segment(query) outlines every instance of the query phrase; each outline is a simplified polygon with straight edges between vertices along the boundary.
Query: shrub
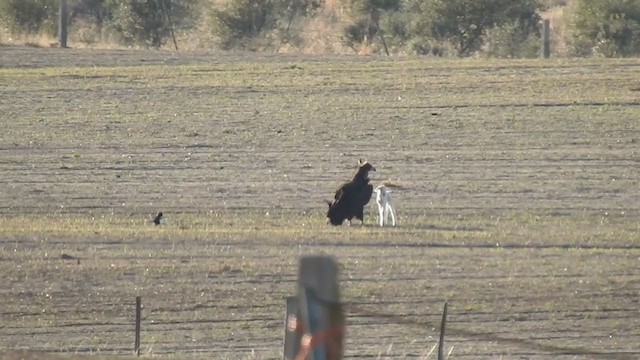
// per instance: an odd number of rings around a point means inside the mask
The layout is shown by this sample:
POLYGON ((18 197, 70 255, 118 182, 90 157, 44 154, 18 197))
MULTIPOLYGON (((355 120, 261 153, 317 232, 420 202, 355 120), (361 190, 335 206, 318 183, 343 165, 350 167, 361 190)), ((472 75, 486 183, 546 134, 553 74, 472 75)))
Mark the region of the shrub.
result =
POLYGON ((345 45, 355 48, 362 42, 375 40, 382 30, 386 40, 393 50, 400 49, 422 55, 430 54, 441 56, 447 53, 453 53, 461 57, 469 56, 482 49, 486 41, 491 42, 487 48, 492 55, 508 57, 535 56, 537 52, 540 20, 538 13, 543 7, 538 0, 404 0, 400 1, 388 0, 351 0, 352 16, 354 20, 344 29, 342 38, 345 45))
POLYGON ((217 44, 224 49, 239 48, 246 48, 251 40, 261 33, 275 29, 277 25, 277 21, 283 14, 283 10, 286 8, 281 0, 231 0, 224 9, 213 9, 210 16, 213 35, 217 44))
POLYGON ((458 56, 462 57, 471 55, 480 49, 484 43, 486 33, 491 29, 511 23, 517 28, 519 35, 526 37, 539 32, 538 25, 540 19, 538 12, 543 6, 536 0, 434 0, 433 5, 434 16, 433 33, 436 38, 449 41, 457 50, 458 56))
POLYGON ((435 38, 433 28, 434 20, 432 3, 421 0, 404 0, 400 12, 402 16, 407 20, 405 32, 408 36, 404 41, 407 45, 408 51, 417 55, 427 55, 432 54, 438 56, 444 55, 443 43, 435 38))
POLYGON ((490 28, 483 37, 483 43, 486 45, 485 50, 486 55, 493 57, 506 58, 534 58, 539 56, 542 43, 540 33, 532 31, 517 21, 490 28))
POLYGON ((376 35, 377 31, 376 27, 370 23, 367 19, 360 19, 345 26, 343 30, 341 40, 344 45, 349 47, 354 50, 357 50, 360 45, 366 43, 370 42, 372 38, 376 35))
POLYGON ((28 33, 45 32, 53 35, 56 31, 56 20, 58 12, 58 0, 0 0, 0 20, 7 25, 10 32, 15 33, 28 33))
POLYGON ((194 24, 194 6, 198 0, 107 0, 104 6, 108 9, 110 27, 118 33, 126 45, 144 45, 148 47, 161 47, 169 37, 171 28, 165 12, 169 12, 175 30, 187 28, 194 24))
POLYGON ((370 45, 375 37, 379 36, 381 29, 385 34, 387 29, 382 29, 381 24, 381 19, 387 18, 386 24, 392 26, 390 29, 392 34, 399 31, 399 28, 393 28, 393 25, 398 23, 391 18, 391 14, 400 8, 400 0, 350 0, 351 17, 353 18, 352 22, 344 27, 342 34, 342 43, 352 49, 356 49, 363 45, 370 45))
POLYGON ((577 0, 572 25, 572 36, 570 43, 574 55, 588 55, 593 54, 607 57, 632 56, 640 54, 640 0, 628 0, 624 1, 614 0, 577 0))
POLYGON ((99 27, 102 25, 104 15, 106 11, 103 0, 73 0, 68 3, 69 17, 70 23, 75 22, 77 20, 85 20, 94 24, 99 27))
POLYGON ((292 30, 291 26, 295 19, 314 16, 321 10, 324 4, 324 0, 231 0, 221 9, 212 9, 209 17, 211 28, 211 32, 217 45, 224 49, 238 48, 243 49, 251 48, 258 38, 265 43, 281 44, 286 43, 294 47, 301 46, 303 42, 303 38, 300 33, 292 30))

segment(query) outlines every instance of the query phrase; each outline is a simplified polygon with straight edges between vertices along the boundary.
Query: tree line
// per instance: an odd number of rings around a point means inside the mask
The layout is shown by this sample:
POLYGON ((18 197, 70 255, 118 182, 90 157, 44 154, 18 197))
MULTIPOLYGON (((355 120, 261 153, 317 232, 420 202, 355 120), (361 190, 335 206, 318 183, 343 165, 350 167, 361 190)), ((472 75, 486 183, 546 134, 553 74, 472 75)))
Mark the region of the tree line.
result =
MULTIPOLYGON (((541 14, 553 0, 344 0, 339 4, 346 13, 338 18, 327 16, 328 0, 68 0, 70 28, 85 26, 101 34, 106 32, 124 46, 162 47, 166 45, 172 30, 185 34, 197 31, 201 24, 206 24, 207 34, 219 49, 236 49, 266 50, 285 44, 291 48, 304 47, 304 27, 292 26, 323 16, 336 28, 337 38, 343 46, 356 50, 365 47, 380 53, 411 53, 420 55, 468 57, 482 50, 495 57, 538 57, 541 40, 541 14)), ((565 20, 571 30, 564 41, 569 45, 571 55, 582 56, 596 55, 609 57, 640 55, 640 0, 573 0, 571 13, 565 20)), ((15 34, 46 33, 55 35, 59 0, 0 0, 0 20, 6 27, 4 31, 15 34)), ((334 7, 337 1, 330 1, 334 7)), ((93 41, 88 35, 86 41, 93 41)))

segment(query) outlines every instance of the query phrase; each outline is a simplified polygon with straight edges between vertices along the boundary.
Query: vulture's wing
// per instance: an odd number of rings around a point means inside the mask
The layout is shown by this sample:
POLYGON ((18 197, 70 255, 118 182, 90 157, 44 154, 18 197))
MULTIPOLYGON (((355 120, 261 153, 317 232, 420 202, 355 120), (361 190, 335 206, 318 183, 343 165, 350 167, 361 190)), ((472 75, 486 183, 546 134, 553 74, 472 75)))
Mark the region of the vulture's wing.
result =
POLYGON ((344 184, 337 190, 336 191, 334 197, 334 202, 338 202, 344 195, 349 196, 349 194, 353 192, 354 185, 352 182, 348 182, 344 184))

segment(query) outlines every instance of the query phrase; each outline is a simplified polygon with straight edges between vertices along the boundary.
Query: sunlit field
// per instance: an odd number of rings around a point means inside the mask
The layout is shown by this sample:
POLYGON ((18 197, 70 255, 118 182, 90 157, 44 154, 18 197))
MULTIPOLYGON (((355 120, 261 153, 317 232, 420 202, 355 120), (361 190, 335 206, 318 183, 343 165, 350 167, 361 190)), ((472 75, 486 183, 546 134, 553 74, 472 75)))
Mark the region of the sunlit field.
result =
POLYGON ((133 355, 135 296, 143 296, 142 355, 152 357, 235 359, 281 359, 286 295, 295 295, 299 256, 318 254, 333 255, 339 263, 342 297, 347 315, 345 358, 427 359, 437 340, 443 303, 448 302, 447 352, 453 348, 450 359, 638 359, 640 349, 640 60, 512 60, 302 56, 208 53, 178 54, 148 51, 1 48, 0 53, 0 269, 0 350, 60 353, 52 358, 100 354, 100 360, 133 355), (359 158, 373 163, 372 184, 392 184, 399 224, 396 228, 377 227, 374 201, 365 209, 365 225, 334 227, 325 223, 326 203, 338 186, 354 176, 359 158), (155 227, 151 220, 161 210, 167 223, 155 227))

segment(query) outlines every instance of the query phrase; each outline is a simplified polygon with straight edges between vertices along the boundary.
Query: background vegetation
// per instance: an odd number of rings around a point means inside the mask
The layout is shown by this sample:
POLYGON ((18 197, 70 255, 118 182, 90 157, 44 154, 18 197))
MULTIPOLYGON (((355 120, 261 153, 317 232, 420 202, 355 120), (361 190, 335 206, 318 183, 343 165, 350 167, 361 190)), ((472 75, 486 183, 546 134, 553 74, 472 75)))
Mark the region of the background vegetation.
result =
MULTIPOLYGON (((541 18, 552 19, 554 56, 638 56, 640 47, 640 0, 331 0, 69 0, 72 46, 165 47, 172 26, 183 48, 236 49, 277 52, 338 53, 377 53, 467 57, 476 55, 498 57, 535 57, 539 55, 541 18)), ((0 0, 0 18, 5 26, 0 32, 0 41, 6 43, 45 43, 55 41, 57 8, 58 0, 0 0)))

